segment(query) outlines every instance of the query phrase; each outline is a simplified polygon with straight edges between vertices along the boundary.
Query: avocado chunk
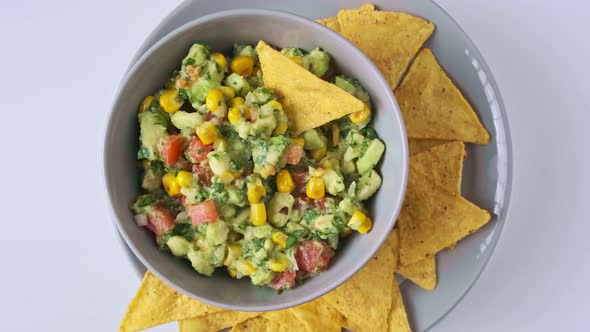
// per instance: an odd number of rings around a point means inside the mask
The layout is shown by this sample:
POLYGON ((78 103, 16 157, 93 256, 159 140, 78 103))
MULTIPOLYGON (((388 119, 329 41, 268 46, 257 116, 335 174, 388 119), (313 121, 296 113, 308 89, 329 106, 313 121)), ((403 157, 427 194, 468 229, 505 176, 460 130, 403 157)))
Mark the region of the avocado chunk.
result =
POLYGON ((238 95, 244 97, 251 91, 251 87, 247 80, 242 76, 236 73, 233 73, 226 77, 225 81, 225 85, 234 88, 234 89, 238 95))
POLYGON ((323 51, 319 48, 314 48, 316 49, 312 49, 306 57, 309 59, 310 65, 309 69, 316 77, 321 77, 328 71, 330 64, 331 57, 327 52, 323 51))
POLYGON ((233 52, 232 52, 234 57, 241 56, 248 56, 253 57, 256 61, 258 57, 256 51, 256 50, 252 45, 244 44, 234 44, 233 48, 233 52))
POLYGON ((303 133, 304 143, 304 149, 309 150, 313 150, 322 148, 326 145, 325 144, 318 132, 318 131, 314 129, 311 129, 303 133))
POLYGON ((322 176, 322 178, 324 181, 327 192, 332 195, 336 195, 345 189, 344 181, 342 176, 339 173, 332 169, 326 169, 322 176))
POLYGON ((212 89, 216 89, 220 87, 219 82, 201 77, 196 81, 192 85, 188 93, 189 100, 194 108, 198 108, 203 104, 208 93, 212 89))
POLYGON ((178 256, 184 256, 188 253, 189 245, 189 241, 184 238, 185 237, 179 236, 171 236, 166 243, 166 244, 170 249, 173 255, 178 256))
POLYGON ((203 123, 203 120, 201 114, 194 112, 195 113, 190 113, 183 111, 176 111, 171 117, 171 121, 173 125, 177 128, 181 130, 186 129, 191 129, 193 132, 197 126, 203 123))
POLYGON ((205 252, 200 250, 196 250, 189 248, 187 255, 188 259, 190 260, 193 267, 196 271, 202 274, 209 276, 213 274, 215 268, 213 264, 209 263, 208 256, 205 252))
POLYGON ((297 48, 285 48, 281 50, 280 53, 287 57, 296 57, 296 56, 300 57, 304 56, 304 52, 301 49, 297 48))
POLYGON ((370 104, 370 97, 366 90, 362 86, 358 80, 341 75, 336 77, 334 84, 365 103, 370 104))
POLYGON ((157 146, 161 139, 165 137, 169 120, 167 114, 154 107, 153 107, 148 110, 140 113, 138 115, 140 126, 140 136, 141 148, 138 154, 138 159, 144 159, 155 160, 157 157, 157 146))
POLYGON ((292 208, 295 201, 294 197, 288 193, 283 193, 277 192, 270 201, 268 207, 268 214, 269 220, 273 225, 277 227, 281 227, 285 225, 289 220, 292 208), (283 209, 287 210, 285 214, 281 212, 283 209))
POLYGON ((214 222, 208 222, 206 232, 206 240, 209 244, 216 245, 220 245, 226 242, 227 236, 229 232, 229 229, 223 220, 218 220, 214 222))
POLYGON ((209 46, 204 43, 196 43, 191 46, 187 55, 182 62, 182 70, 188 65, 199 66, 203 66, 209 57, 210 53, 209 46))
POLYGON ((272 90, 262 87, 258 87, 246 95, 245 99, 248 104, 261 106, 267 103, 272 100, 276 100, 277 97, 272 90))
POLYGON ((231 169, 231 160, 228 154, 222 151, 213 151, 208 153, 207 157, 212 171, 216 175, 220 175, 227 171, 231 169))
POLYGON ((356 164, 358 172, 361 174, 363 174, 375 167, 381 158, 385 149, 384 144, 378 139, 373 139, 362 156, 358 159, 356 164))
POLYGON ((357 198, 360 200, 365 200, 372 196, 379 188, 381 186, 382 180, 378 173, 372 169, 366 173, 359 179, 358 183, 358 187, 357 198))

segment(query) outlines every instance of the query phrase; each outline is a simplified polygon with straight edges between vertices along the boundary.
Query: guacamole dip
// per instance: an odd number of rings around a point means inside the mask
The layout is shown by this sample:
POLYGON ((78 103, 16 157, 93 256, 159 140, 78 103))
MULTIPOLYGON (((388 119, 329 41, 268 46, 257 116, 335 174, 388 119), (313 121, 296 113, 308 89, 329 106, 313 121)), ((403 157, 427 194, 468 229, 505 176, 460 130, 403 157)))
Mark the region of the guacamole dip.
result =
POLYGON ((339 246, 340 239, 356 232, 363 234, 371 230, 372 224, 363 203, 379 189, 382 179, 375 169, 384 152, 384 146, 371 125, 371 98, 357 79, 335 75, 329 54, 317 47, 307 52, 298 48, 287 48, 280 51, 284 56, 320 78, 332 83, 362 101, 365 109, 296 135, 279 97, 274 91, 265 87, 256 49, 251 45, 235 44, 232 54, 212 53, 207 44, 195 43, 162 89, 144 99, 139 108, 140 145, 137 157, 143 171, 141 186, 144 192, 131 206, 137 224, 148 228, 155 234, 158 246, 176 256, 186 258, 197 272, 209 276, 218 268, 224 268, 232 278, 249 277, 253 284, 270 286, 280 292, 294 287, 296 283, 325 271, 339 246))

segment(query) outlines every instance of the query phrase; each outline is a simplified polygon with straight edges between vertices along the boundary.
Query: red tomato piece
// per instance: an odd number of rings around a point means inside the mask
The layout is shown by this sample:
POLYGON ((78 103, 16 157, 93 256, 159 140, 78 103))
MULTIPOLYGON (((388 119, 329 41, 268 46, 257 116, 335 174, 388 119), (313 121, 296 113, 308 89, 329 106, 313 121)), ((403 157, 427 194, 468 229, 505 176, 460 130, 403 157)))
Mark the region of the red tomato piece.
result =
POLYGON ((202 161, 207 159, 207 155, 212 149, 212 144, 207 145, 203 144, 201 140, 195 135, 191 140, 186 150, 186 154, 190 159, 194 163, 198 163, 202 161))
POLYGON ((296 271, 286 271, 284 272, 278 273, 273 279, 270 285, 272 288, 278 291, 284 291, 293 288, 295 284, 296 271))
POLYGON ((192 225, 195 226, 208 222, 215 222, 218 218, 218 214, 213 200, 208 200, 196 205, 188 205, 187 207, 188 213, 192 221, 192 225))
POLYGON ((287 163, 293 165, 297 165, 302 157, 304 152, 303 148, 298 145, 294 144, 291 144, 287 152, 287 163))
POLYGON ((295 254, 296 261, 300 269, 308 272, 315 273, 325 271, 331 258, 334 254, 333 248, 328 244, 319 240, 308 240, 300 243, 295 254))
POLYGON ((197 174, 201 183, 207 185, 208 187, 211 183, 211 179, 213 175, 207 161, 203 161, 201 164, 193 165, 192 170, 192 172, 197 174))
POLYGON ((146 214, 148 221, 147 227, 151 230, 157 235, 161 235, 174 228, 175 224, 175 219, 167 208, 159 205, 155 205, 146 212, 146 214))
POLYGON ((176 162, 182 153, 183 149, 184 141, 184 137, 180 135, 170 135, 166 136, 158 146, 158 151, 167 166, 170 166, 176 162))

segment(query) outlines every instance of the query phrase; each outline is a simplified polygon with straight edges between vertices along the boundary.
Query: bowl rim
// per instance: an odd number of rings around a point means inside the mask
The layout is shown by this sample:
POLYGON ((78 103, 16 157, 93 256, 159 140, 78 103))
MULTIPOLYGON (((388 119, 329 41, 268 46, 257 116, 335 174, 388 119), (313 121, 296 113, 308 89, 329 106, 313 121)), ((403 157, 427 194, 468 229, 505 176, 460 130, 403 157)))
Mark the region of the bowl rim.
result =
POLYGON ((107 196, 108 207, 112 218, 112 222, 128 247, 145 267, 165 283, 176 290, 194 299, 213 306, 229 310, 250 311, 270 311, 284 309, 299 305, 316 299, 338 287, 359 271, 375 254, 384 242, 394 226, 399 215, 406 192, 409 168, 409 154, 408 141, 403 118, 397 101, 389 85, 371 60, 354 45, 336 32, 314 21, 303 16, 279 10, 259 9, 233 9, 213 13, 199 17, 171 31, 145 51, 125 72, 119 83, 109 110, 104 132, 104 144, 102 152, 103 168, 102 178, 107 196), (349 268, 346 273, 336 276, 319 291, 309 293, 292 300, 270 305, 254 305, 248 306, 229 304, 212 300, 190 291, 179 285, 158 271, 143 255, 140 249, 134 245, 121 225, 123 218, 116 211, 112 193, 113 188, 109 185, 108 177, 109 173, 109 164, 113 162, 109 156, 110 142, 109 134, 113 125, 114 112, 116 107, 121 101, 123 88, 129 80, 145 63, 157 49, 178 35, 199 25, 224 18, 232 18, 246 15, 257 16, 276 16, 285 18, 320 31, 346 46, 346 51, 354 53, 355 57, 363 59, 366 67, 376 79, 378 84, 385 92, 385 98, 394 105, 393 116, 398 128, 391 128, 398 130, 402 138, 400 158, 402 159, 402 176, 400 180, 401 190, 399 198, 393 205, 394 211, 392 220, 387 220, 388 224, 385 232, 379 236, 376 242, 379 244, 359 258, 356 263, 349 268))

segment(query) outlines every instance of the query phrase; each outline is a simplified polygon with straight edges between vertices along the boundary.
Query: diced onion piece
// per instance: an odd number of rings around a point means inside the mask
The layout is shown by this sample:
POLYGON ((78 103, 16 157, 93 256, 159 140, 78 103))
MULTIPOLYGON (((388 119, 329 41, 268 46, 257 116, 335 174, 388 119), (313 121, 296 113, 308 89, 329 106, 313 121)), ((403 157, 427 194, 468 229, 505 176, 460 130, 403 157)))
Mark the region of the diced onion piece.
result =
POLYGON ((134 220, 137 226, 142 227, 147 225, 148 224, 148 220, 146 215, 144 214, 134 215, 134 220))

